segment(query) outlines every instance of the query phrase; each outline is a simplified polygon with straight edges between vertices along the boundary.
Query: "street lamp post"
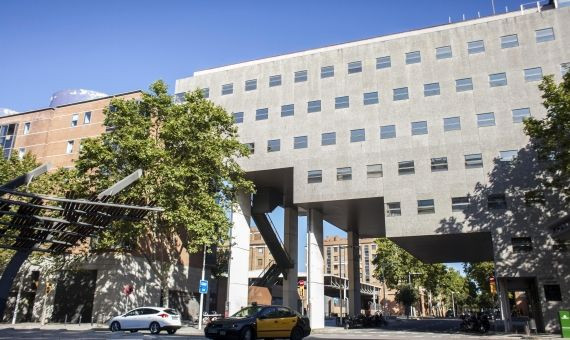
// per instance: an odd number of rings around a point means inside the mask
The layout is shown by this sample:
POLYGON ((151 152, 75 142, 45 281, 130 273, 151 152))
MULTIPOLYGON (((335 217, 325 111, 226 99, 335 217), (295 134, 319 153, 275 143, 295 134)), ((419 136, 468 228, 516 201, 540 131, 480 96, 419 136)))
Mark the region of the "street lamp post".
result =
MULTIPOLYGON (((413 272, 409 272, 408 275, 410 289, 412 289, 412 283, 411 276, 414 275, 421 275, 421 273, 413 272)), ((412 304, 411 309, 411 315, 413 318, 414 314, 414 308, 412 304)))
MULTIPOLYGON (((200 294, 199 315, 199 322, 198 329, 201 330, 202 328, 203 311, 204 299, 204 294, 202 293, 200 294)), ((203 262, 201 276, 201 277, 202 282, 205 278, 205 273, 206 253, 206 247, 204 244, 203 257, 203 262)))

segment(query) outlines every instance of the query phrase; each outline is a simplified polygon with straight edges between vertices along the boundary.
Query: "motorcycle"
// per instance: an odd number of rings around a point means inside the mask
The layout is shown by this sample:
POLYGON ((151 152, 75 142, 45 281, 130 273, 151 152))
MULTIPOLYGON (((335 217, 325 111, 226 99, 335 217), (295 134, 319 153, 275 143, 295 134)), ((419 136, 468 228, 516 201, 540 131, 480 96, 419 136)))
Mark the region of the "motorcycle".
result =
POLYGON ((461 320, 460 329, 461 331, 470 332, 477 332, 484 333, 488 332, 490 328, 490 324, 488 316, 484 314, 472 315, 464 314, 460 316, 461 320))

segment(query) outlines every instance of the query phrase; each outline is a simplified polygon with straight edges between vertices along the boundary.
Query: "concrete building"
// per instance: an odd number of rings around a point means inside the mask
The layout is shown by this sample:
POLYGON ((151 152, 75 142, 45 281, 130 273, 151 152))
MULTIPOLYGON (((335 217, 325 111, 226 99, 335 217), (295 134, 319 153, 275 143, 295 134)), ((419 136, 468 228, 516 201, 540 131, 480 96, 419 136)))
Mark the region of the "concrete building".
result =
MULTIPOLYGON (((80 315, 84 322, 97 321, 102 322, 125 311, 128 306, 159 305, 162 298, 158 279, 144 258, 132 255, 127 252, 117 253, 110 252, 93 254, 79 271, 65 273, 56 279, 56 286, 48 292, 45 317, 48 322, 78 322, 80 315), (134 285, 134 292, 127 298, 120 292, 126 284, 134 285)), ((51 108, 20 112, 4 110, 5 114, 0 115, 0 146, 2 146, 2 156, 7 158, 14 154, 21 156, 29 152, 34 154, 40 163, 50 163, 56 167, 72 167, 78 156, 82 140, 103 134, 107 129, 104 125, 104 111, 110 104, 111 99, 118 98, 127 100, 140 98, 142 91, 136 91, 108 96, 93 91, 76 90, 59 92, 52 99, 51 108)), ((202 256, 182 253, 179 266, 174 269, 169 293, 170 305, 181 311, 184 318, 197 317, 199 295, 198 290, 202 264, 202 256)), ((18 321, 38 321, 42 314, 45 289, 43 273, 33 270, 25 278, 18 321)), ((205 300, 205 310, 217 310, 217 296, 218 292, 225 300, 225 292, 217 290, 216 282, 211 282, 210 290, 205 300)), ((4 319, 10 320, 18 288, 15 286, 4 319)))
MULTIPOLYGON (((323 281, 326 256, 323 237, 323 219, 348 233, 348 272, 352 295, 359 292, 359 239, 386 236, 422 260, 428 262, 495 261, 503 314, 507 325, 510 317, 507 293, 517 289, 531 292, 534 310, 528 315, 536 319, 539 329, 558 330, 557 309, 570 307, 570 259, 565 247, 568 242, 545 225, 562 211, 543 212, 524 200, 524 187, 533 168, 525 148, 529 141, 522 129, 522 121, 526 116, 545 117, 537 84, 543 75, 552 74, 558 82, 570 63, 570 9, 552 1, 547 5, 471 20, 197 71, 190 77, 176 80, 176 94, 201 88, 211 100, 233 113, 241 140, 251 148, 253 154, 240 162, 258 188, 252 204, 248 196, 241 201, 241 214, 233 217, 240 226, 232 235, 249 234, 250 217, 267 226, 262 216, 278 205, 285 207, 285 253, 297 254, 297 216, 306 213, 308 222, 308 279, 309 311, 313 328, 323 328, 323 281)), ((282 261, 281 272, 285 274, 284 303, 294 307, 292 295, 297 270, 294 259, 282 261)), ((249 238, 240 236, 233 249, 232 270, 247 270, 249 238)), ((230 277, 230 296, 243 295, 243 277, 230 277)), ((349 310, 361 310, 354 298, 349 310)), ((232 300, 229 311, 236 310, 240 303, 232 300)))

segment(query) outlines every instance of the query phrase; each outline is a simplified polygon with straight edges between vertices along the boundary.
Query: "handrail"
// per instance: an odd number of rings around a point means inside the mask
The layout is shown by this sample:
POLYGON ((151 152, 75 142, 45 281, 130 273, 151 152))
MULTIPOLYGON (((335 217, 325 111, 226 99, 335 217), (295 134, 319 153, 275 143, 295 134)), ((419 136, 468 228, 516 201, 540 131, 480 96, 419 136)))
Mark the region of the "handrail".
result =
POLYGON ((274 233, 280 244, 283 249, 283 250, 286 255, 289 262, 291 262, 291 258, 287 251, 285 250, 284 243, 279 234, 269 214, 267 213, 265 214, 268 220, 270 225, 272 228, 274 233))

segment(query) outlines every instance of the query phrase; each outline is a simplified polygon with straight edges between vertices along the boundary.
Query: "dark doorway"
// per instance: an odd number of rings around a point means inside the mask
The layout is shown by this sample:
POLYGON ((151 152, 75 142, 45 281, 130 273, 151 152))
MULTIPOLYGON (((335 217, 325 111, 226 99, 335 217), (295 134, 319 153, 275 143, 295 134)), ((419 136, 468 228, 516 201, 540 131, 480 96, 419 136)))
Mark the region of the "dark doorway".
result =
POLYGON ((52 318, 52 322, 68 322, 77 323, 81 317, 82 322, 91 322, 97 274, 97 270, 82 270, 78 271, 62 271, 57 282, 54 301, 54 309, 52 318))
POLYGON ((537 330, 540 332, 544 332, 544 324, 542 318, 542 313, 538 291, 538 286, 536 278, 532 277, 523 278, 508 278, 504 279, 505 289, 507 293, 510 314, 514 327, 517 328, 517 324, 523 325, 523 330, 525 322, 531 319, 535 319, 537 330))

